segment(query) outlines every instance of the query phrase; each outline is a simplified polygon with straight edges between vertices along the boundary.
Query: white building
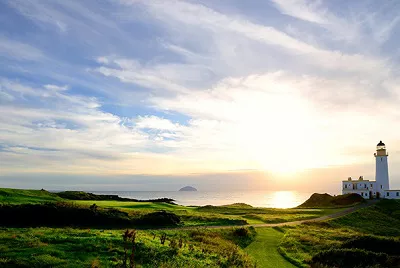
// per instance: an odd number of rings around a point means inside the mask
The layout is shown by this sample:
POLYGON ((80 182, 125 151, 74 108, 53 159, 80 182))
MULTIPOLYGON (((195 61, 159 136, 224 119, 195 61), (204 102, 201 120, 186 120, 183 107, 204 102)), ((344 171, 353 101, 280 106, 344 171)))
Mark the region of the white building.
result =
POLYGON ((375 154, 374 154, 376 162, 376 170, 375 181, 364 180, 363 176, 360 176, 358 180, 353 180, 350 176, 347 181, 342 181, 342 194, 352 193, 356 193, 360 195, 366 199, 373 198, 381 198, 396 199, 400 199, 400 190, 390 190, 389 183, 388 160, 388 156, 385 145, 381 140, 377 145, 377 149, 375 154))

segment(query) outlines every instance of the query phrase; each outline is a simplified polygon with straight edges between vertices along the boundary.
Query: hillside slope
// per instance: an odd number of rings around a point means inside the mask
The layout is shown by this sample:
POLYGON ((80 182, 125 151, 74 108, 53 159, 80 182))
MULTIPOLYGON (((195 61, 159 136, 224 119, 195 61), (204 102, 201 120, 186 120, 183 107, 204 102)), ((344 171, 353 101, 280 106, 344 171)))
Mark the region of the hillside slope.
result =
POLYGON ((297 207, 300 208, 322 208, 343 207, 350 206, 365 202, 364 198, 357 194, 349 194, 334 196, 332 196, 328 194, 322 194, 314 193, 311 197, 302 204, 297 207))
POLYGON ((25 203, 38 203, 47 202, 62 201, 63 199, 56 194, 49 192, 45 190, 28 190, 18 189, 0 188, 0 203, 18 204, 25 203))

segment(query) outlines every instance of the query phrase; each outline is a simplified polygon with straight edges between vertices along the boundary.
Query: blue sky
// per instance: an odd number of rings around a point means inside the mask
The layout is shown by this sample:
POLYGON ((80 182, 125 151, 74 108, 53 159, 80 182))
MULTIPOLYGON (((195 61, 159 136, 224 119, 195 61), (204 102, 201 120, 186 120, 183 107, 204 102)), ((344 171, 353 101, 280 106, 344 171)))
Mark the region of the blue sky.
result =
POLYGON ((0 2, 0 186, 64 189, 77 188, 89 189, 172 190, 186 184, 196 185, 203 189, 212 189, 216 187, 268 189, 311 189, 337 192, 343 177, 363 175, 372 180, 374 175, 374 147, 381 138, 388 145, 392 185, 400 187, 400 171, 399 109, 399 64, 400 4, 396 1, 321 1, 294 0, 224 1, 161 1, 123 0, 95 1, 40 1, 14 0, 0 2))

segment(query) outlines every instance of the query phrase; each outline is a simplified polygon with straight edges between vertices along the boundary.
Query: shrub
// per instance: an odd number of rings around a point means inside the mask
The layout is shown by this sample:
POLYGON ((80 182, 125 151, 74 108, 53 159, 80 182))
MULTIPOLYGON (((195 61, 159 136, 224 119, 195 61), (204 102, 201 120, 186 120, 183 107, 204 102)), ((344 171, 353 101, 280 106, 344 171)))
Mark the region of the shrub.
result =
POLYGON ((369 267, 375 265, 387 265, 388 261, 388 255, 383 253, 376 253, 359 249, 329 249, 331 250, 322 251, 313 256, 311 262, 311 268, 319 267, 323 265, 330 267, 350 268, 357 267, 369 267))
POLYGON ((389 255, 396 255, 400 256, 400 241, 390 238, 383 238, 371 236, 361 236, 363 237, 358 237, 347 241, 342 244, 342 248, 346 248, 350 249, 355 248, 361 249, 374 252, 378 252, 385 253, 389 255))
POLYGON ((179 217, 175 214, 170 212, 162 211, 157 211, 159 212, 155 212, 143 215, 143 216, 135 222, 139 225, 152 226, 174 226, 178 225, 181 221, 179 217))
POLYGON ((241 228, 236 228, 231 231, 226 237, 227 239, 231 240, 236 244, 243 248, 247 246, 252 242, 253 242, 257 233, 254 227, 247 227, 249 228, 243 227, 239 227, 241 228))
POLYGON ((52 226, 78 226, 83 227, 94 226, 98 227, 115 226, 126 226, 132 224, 132 220, 129 218, 127 213, 113 209, 112 210, 102 209, 96 209, 96 210, 85 207, 81 207, 70 203, 62 203, 57 203, 34 204, 12 205, 0 205, 0 226, 21 227, 52 226))

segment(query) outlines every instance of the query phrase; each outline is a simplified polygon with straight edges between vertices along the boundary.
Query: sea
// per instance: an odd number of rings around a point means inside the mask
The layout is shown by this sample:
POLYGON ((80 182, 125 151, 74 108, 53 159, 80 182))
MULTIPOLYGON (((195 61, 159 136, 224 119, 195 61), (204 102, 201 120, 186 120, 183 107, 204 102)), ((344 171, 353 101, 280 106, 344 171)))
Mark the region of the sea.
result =
POLYGON ((216 206, 223 205, 227 205, 237 203, 245 203, 257 207, 280 208, 290 208, 298 206, 309 198, 312 193, 292 191, 212 191, 196 191, 192 192, 180 191, 89 191, 95 194, 111 194, 123 197, 144 200, 162 198, 169 198, 174 199, 176 204, 187 206, 199 206, 212 205, 216 206))

